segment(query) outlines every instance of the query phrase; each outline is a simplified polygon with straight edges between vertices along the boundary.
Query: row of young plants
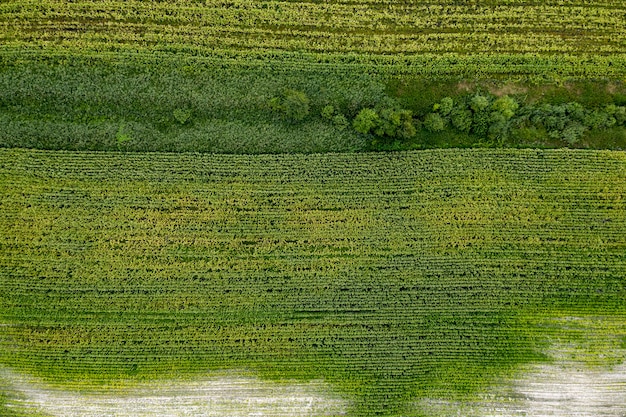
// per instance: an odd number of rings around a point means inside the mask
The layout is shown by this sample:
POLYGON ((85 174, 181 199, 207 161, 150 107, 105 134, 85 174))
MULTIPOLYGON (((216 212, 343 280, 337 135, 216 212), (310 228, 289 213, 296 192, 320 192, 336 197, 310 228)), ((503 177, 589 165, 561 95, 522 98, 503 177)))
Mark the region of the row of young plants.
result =
MULTIPOLYGON (((325 379, 354 399, 351 415, 412 415, 404 409, 419 397, 454 398, 480 389, 516 364, 536 360, 543 341, 541 331, 529 325, 537 315, 610 313, 622 307, 626 269, 624 152, 509 150, 435 150, 419 152, 308 155, 227 155, 59 152, 1 149, 0 154, 0 192, 4 216, 0 221, 0 364, 61 383, 206 374, 207 369, 249 368, 268 378, 325 379)), ((551 337, 566 337, 551 327, 551 337)))

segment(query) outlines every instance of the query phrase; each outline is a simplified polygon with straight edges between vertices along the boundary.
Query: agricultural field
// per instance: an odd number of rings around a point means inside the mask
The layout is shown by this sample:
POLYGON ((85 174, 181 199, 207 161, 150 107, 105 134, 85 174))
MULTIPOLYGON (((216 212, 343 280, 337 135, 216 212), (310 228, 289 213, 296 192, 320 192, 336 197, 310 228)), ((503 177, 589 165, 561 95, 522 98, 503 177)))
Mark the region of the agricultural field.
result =
POLYGON ((579 0, 484 1, 472 3, 442 0, 428 2, 389 0, 342 1, 336 0, 322 2, 223 0, 161 2, 112 0, 67 2, 58 0, 10 0, 0 4, 0 30, 4 52, 26 49, 34 52, 44 50, 97 55, 121 52, 150 54, 171 53, 259 64, 265 66, 293 66, 298 67, 330 63, 348 68, 354 65, 383 71, 453 73, 568 74, 604 76, 625 74, 626 4, 620 0, 583 1, 579 0))
POLYGON ((435 150, 414 152, 298 155, 224 155, 147 153, 59 152, 3 148, 0 157, 0 415, 22 416, 185 415, 319 415, 472 416, 567 415, 619 417, 624 414, 626 339, 626 155, 618 151, 541 150, 435 150))

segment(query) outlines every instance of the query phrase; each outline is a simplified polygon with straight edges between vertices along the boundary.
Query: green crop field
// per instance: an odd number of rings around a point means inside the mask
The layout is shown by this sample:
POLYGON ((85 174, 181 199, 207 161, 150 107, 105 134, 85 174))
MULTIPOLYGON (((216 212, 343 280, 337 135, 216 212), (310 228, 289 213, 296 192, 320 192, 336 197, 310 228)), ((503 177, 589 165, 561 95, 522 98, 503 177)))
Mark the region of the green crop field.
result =
POLYGON ((4 51, 31 49, 71 50, 77 53, 137 52, 148 55, 156 53, 179 53, 241 61, 260 60, 266 65, 293 65, 324 63, 373 66, 403 72, 422 72, 432 70, 431 66, 442 72, 491 72, 536 73, 556 72, 574 74, 625 74, 625 36, 626 4, 620 0, 585 1, 581 0, 483 1, 470 3, 445 0, 427 2, 390 0, 304 2, 300 1, 213 1, 182 0, 173 2, 111 0, 68 2, 56 0, 10 0, 0 4, 0 21, 4 51))
POLYGON ((0 0, 0 417, 298 416, 497 417, 626 417, 626 0, 260 0, 0 0))
MULTIPOLYGON (((0 415, 111 415, 52 408, 54 395, 29 397, 36 389, 20 389, 19 374, 61 390, 91 390, 175 379, 180 386, 224 369, 250 373, 264 381, 286 381, 295 384, 321 380, 346 402, 337 415, 437 415, 433 408, 442 401, 469 402, 526 366, 574 361, 577 367, 596 369, 619 365, 626 358, 626 154, 614 151, 444 150, 398 153, 251 156, 97 153, 2 150, 0 154, 0 366, 0 415)), ((145 415, 131 408, 115 415, 145 415)), ((617 415, 625 410, 619 403, 609 404, 617 415)), ((614 378, 618 396, 625 382, 614 378)))

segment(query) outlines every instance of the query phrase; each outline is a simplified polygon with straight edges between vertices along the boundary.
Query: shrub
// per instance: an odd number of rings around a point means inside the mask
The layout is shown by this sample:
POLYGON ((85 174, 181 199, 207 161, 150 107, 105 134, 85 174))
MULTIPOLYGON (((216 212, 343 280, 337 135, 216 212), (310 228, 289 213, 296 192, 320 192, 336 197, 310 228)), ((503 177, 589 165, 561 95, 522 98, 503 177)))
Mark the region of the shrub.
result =
POLYGON ((498 112, 503 115, 507 119, 511 119, 515 113, 515 111, 519 108, 519 104, 512 98, 506 95, 501 97, 494 101, 492 105, 492 109, 498 112))
POLYGON ((285 91, 282 103, 282 109, 288 120, 295 121, 302 121, 309 113, 309 107, 310 101, 304 92, 289 89, 285 91))
POLYGON ((507 138, 508 132, 508 127, 507 118, 501 112, 496 111, 491 113, 490 118, 490 122, 489 127, 487 133, 488 138, 492 140, 503 140, 507 138))
POLYGON ((133 140, 129 133, 125 131, 125 129, 124 125, 121 125, 116 133, 115 140, 117 148, 121 151, 121 150, 125 149, 125 145, 129 142, 133 140))
POLYGON ((583 122, 585 126, 591 129, 601 129, 611 127, 616 124, 616 119, 605 111, 599 110, 594 110, 586 114, 583 122))
POLYGON ((331 120, 332 120, 335 114, 335 110, 334 106, 330 105, 326 105, 322 110, 321 112, 321 116, 325 119, 330 121, 331 120))
POLYGON ((577 122, 571 122, 564 128, 561 134, 561 138, 566 142, 571 145, 573 145, 577 143, 583 135, 586 129, 583 125, 577 122))
POLYGON ((415 126, 413 122, 412 112, 409 110, 400 110, 395 112, 395 114, 399 123, 395 127, 395 136, 401 139, 409 139, 415 136, 417 132, 415 126))
POLYGON ((407 139, 412 138, 417 133, 413 123, 412 112, 409 110, 384 109, 380 111, 379 120, 374 132, 377 136, 385 136, 391 138, 396 138, 407 139))
POLYGON ((450 115, 450 119, 453 127, 457 130, 463 132, 469 132, 471 128, 472 124, 472 115, 471 111, 463 107, 456 106, 451 112, 450 115))
POLYGON ((192 111, 188 109, 175 109, 173 113, 173 115, 177 122, 184 125, 185 124, 189 121, 192 115, 192 111))
POLYGON ((575 120, 581 122, 584 120, 586 114, 585 109, 581 103, 575 102, 569 102, 562 106, 565 110, 570 120, 575 120))
POLYGON ((440 114, 436 113, 429 113, 424 120, 424 127, 431 132, 436 132, 443 131, 446 127, 445 121, 440 114))
POLYGON ((310 101, 304 92, 291 89, 286 89, 281 97, 275 97, 271 99, 268 104, 270 109, 281 114, 286 120, 293 122, 298 122, 304 120, 309 113, 310 109, 310 101))
POLYGON ((348 127, 349 123, 346 117, 342 114, 336 114, 332 119, 333 124, 340 130, 344 130, 348 127))
POLYGON ((437 112, 443 116, 448 116, 452 110, 454 106, 454 102, 452 98, 448 97, 445 97, 438 103, 433 106, 433 111, 437 112))
POLYGON ((480 111, 473 114, 471 132, 483 138, 487 136, 491 123, 491 116, 489 112, 484 111, 480 111))
POLYGON ((616 120, 616 124, 621 126, 626 124, 626 107, 624 106, 618 106, 615 111, 613 115, 613 116, 616 120))
POLYGON ((379 121, 379 117, 375 110, 370 108, 365 108, 360 111, 357 115, 353 121, 353 128, 358 132, 364 134, 368 134, 378 125, 379 121))
POLYGON ((484 110, 489 106, 490 102, 489 98, 485 96, 478 94, 477 93, 470 101, 470 108, 475 112, 480 112, 484 110))

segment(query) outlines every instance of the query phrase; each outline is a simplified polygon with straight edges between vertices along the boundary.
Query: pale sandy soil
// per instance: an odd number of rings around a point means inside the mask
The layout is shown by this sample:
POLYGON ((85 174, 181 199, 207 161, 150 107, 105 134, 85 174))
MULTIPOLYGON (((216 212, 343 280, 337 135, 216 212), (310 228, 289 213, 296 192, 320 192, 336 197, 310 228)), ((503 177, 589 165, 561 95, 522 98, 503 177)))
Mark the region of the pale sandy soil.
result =
POLYGON ((18 397, 11 406, 61 417, 173 417, 192 416, 197 417, 214 416, 218 417, 261 416, 315 416, 342 415, 348 406, 347 401, 334 394, 321 382, 282 384, 246 377, 229 376, 195 381, 168 381, 140 384, 131 388, 100 391, 92 389, 77 391, 54 387, 32 378, 5 369, 0 371, 0 380, 9 386, 18 397))

